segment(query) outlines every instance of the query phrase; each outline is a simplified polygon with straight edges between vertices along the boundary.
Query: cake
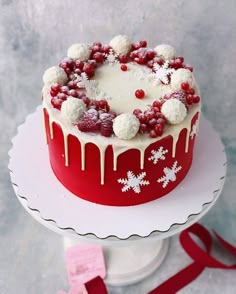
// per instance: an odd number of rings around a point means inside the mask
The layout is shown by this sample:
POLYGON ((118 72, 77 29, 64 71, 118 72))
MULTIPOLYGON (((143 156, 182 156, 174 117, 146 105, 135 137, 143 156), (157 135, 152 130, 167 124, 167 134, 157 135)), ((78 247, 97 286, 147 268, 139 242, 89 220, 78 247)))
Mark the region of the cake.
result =
POLYGON ((147 42, 143 40, 137 43, 131 42, 127 36, 119 35, 113 38, 107 46, 97 42, 90 45, 82 43, 73 44, 67 51, 67 57, 62 60, 59 65, 48 68, 43 75, 44 86, 42 91, 44 120, 51 167, 56 177, 62 185, 76 196, 88 201, 99 204, 113 206, 128 206, 142 204, 166 196, 178 186, 188 173, 192 163, 195 140, 198 130, 201 108, 200 94, 193 73, 193 68, 185 64, 183 56, 177 56, 175 50, 172 46, 164 44, 159 45, 152 49, 147 47, 147 42))

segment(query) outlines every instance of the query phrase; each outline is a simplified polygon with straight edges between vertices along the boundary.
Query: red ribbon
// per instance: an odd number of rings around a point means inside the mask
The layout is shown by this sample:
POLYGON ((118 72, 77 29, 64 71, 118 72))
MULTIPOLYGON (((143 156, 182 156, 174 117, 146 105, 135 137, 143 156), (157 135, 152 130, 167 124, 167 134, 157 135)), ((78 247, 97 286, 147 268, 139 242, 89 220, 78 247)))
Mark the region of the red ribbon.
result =
MULTIPOLYGON (((180 242, 182 246, 185 251, 193 260, 191 264, 177 273, 166 281, 147 294, 173 294, 175 293, 190 283, 199 276, 204 269, 207 268, 236 269, 236 264, 230 265, 225 264, 210 255, 212 247, 213 241, 209 231, 199 224, 197 223, 192 226, 184 231, 180 235, 180 242), (204 250, 192 239, 191 234, 197 236, 202 242, 206 250, 204 250)), ((97 277, 85 285, 87 290, 89 294, 108 294, 105 284, 101 278, 97 277)), ((222 246, 231 254, 236 257, 236 248, 225 240, 215 232, 213 233, 222 246)))

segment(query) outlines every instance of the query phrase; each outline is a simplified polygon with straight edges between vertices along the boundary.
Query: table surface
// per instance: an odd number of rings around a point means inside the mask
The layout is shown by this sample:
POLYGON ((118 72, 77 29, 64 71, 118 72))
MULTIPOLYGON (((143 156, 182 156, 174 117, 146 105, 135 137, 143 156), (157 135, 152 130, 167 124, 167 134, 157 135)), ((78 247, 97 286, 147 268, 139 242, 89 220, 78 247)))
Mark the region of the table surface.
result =
MULTIPOLYGON (((178 53, 194 66, 195 75, 200 85, 203 101, 203 113, 214 125, 215 129, 219 132, 224 143, 228 159, 228 170, 226 183, 220 198, 211 210, 201 221, 207 228, 216 230, 224 237, 236 245, 236 199, 235 195, 236 187, 236 142, 235 121, 236 109, 234 84, 236 79, 234 61, 236 54, 236 20, 234 16, 236 5, 234 0, 223 1, 183 0, 176 1, 146 0, 114 1, 104 0, 94 1, 88 0, 74 1, 37 1, 37 6, 33 0, 0 0, 0 7, 0 171, 0 294, 26 293, 41 294, 55 294, 58 289, 68 289, 68 284, 65 267, 62 237, 48 230, 31 218, 18 202, 11 186, 8 168, 8 151, 11 146, 11 139, 16 133, 17 126, 23 122, 27 114, 33 111, 40 102, 40 97, 42 74, 47 67, 57 63, 64 56, 68 46, 76 42, 90 42, 94 40, 108 41, 116 34, 125 33, 135 40, 146 39, 151 47, 161 43, 175 44, 178 53)), ((109 287, 109 294, 145 294, 192 261, 182 250, 177 236, 171 238, 171 245, 166 259, 161 267, 152 275, 140 283, 126 287, 109 287)), ((178 293, 236 293, 235 273, 231 271, 208 269, 196 280, 178 293)), ((227 262, 221 248, 216 247, 213 253, 227 262)))

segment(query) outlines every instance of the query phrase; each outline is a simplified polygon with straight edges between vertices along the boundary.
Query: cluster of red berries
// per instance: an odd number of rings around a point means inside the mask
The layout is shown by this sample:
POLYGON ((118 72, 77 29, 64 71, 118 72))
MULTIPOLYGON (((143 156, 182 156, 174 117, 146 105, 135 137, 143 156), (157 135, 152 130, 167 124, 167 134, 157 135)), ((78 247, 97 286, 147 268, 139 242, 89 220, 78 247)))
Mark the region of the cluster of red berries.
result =
POLYGON ((89 60, 86 62, 85 62, 78 60, 74 60, 70 58, 66 58, 58 65, 62 68, 63 68, 67 75, 68 75, 69 79, 73 79, 73 76, 74 74, 81 75, 82 72, 86 73, 89 78, 93 77, 95 73, 96 64, 97 64, 95 60, 89 60))
MULTIPOLYGON (((156 52, 154 50, 145 48, 140 48, 136 50, 135 50, 130 53, 130 58, 133 62, 134 61, 139 64, 147 64, 147 66, 149 62, 153 60, 156 55, 156 52)), ((152 64, 153 65, 154 61, 152 64)))
POLYGON ((99 131, 102 136, 109 137, 113 134, 113 120, 116 116, 117 115, 113 112, 107 112, 104 110, 97 110, 91 104, 91 108, 88 109, 83 116, 79 121, 77 125, 79 130, 83 132, 94 132, 99 131))
POLYGON ((175 98, 179 100, 183 103, 184 103, 188 111, 189 106, 193 104, 198 104, 200 101, 200 96, 196 95, 195 96, 195 92, 194 88, 190 88, 189 84, 186 82, 181 84, 181 90, 179 91, 174 92, 170 94, 166 94, 164 97, 164 100, 172 99, 175 98))
POLYGON ((143 134, 144 133, 148 133, 151 138, 155 138, 162 135, 164 131, 164 129, 166 122, 165 118, 161 112, 161 107, 163 103, 162 101, 154 101, 152 105, 147 110, 143 111, 139 109, 134 109, 133 114, 139 119, 140 125, 139 129, 139 133, 143 134))

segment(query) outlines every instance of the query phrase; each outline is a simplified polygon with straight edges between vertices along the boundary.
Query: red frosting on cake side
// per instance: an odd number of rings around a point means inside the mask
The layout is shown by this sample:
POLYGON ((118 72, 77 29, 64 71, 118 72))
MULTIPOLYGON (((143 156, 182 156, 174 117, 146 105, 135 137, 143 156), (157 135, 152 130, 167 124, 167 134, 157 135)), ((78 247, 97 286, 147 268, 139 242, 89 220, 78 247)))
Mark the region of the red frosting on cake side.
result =
MULTIPOLYGON (((151 144, 145 151, 144 160, 144 169, 140 169, 140 151, 136 149, 131 149, 119 155, 117 159, 117 171, 113 170, 113 150, 110 144, 105 151, 105 161, 104 184, 101 184, 101 176, 100 153, 99 148, 90 142, 85 145, 85 171, 81 167, 81 146, 78 138, 70 134, 68 137, 68 166, 65 165, 65 159, 64 136, 61 127, 57 123, 53 122, 53 140, 50 136, 49 116, 47 110, 44 109, 45 124, 51 165, 54 172, 59 181, 69 190, 75 195, 88 201, 104 205, 119 206, 130 206, 145 203, 156 199, 168 194, 171 191, 182 181, 190 169, 192 161, 195 137, 189 137, 189 145, 188 152, 185 152, 187 129, 182 130, 177 141, 175 158, 172 157, 172 150, 173 140, 172 136, 168 136, 151 144), (150 159, 153 155, 152 151, 158 151, 161 146, 165 150, 169 151, 164 154, 165 160, 160 160, 154 163, 154 159, 150 159), (169 180, 166 185, 164 179, 166 168, 177 171, 169 180), (128 177, 133 179, 127 185, 128 177)), ((192 120, 191 125, 193 126, 200 113, 196 113, 192 120)))

